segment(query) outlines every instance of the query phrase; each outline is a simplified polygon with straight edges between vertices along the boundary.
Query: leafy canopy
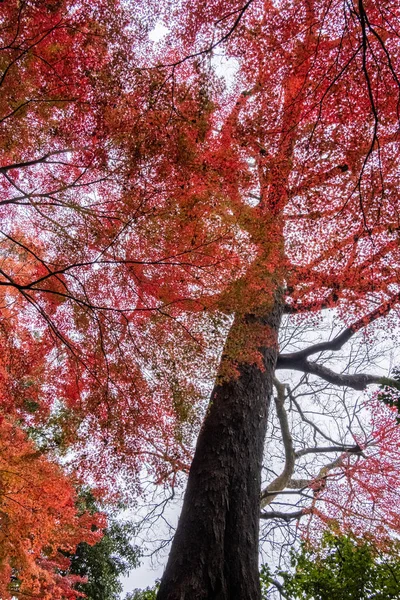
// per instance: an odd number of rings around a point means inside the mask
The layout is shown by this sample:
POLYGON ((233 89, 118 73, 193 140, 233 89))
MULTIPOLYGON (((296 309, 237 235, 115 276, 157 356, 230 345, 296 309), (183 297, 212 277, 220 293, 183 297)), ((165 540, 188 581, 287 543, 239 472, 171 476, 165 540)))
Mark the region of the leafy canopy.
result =
MULTIPOLYGON (((298 552, 293 551, 291 561, 294 572, 284 572, 278 573, 283 579, 283 590, 287 597, 308 600, 385 600, 398 598, 400 593, 400 573, 399 546, 398 542, 392 542, 384 551, 380 550, 366 538, 356 538, 351 535, 341 537, 326 531, 319 547, 313 548, 303 542, 298 552)), ((268 568, 263 568, 261 578, 265 594, 268 590, 271 577, 268 573, 268 568)))
POLYGON ((120 575, 128 575, 130 571, 139 565, 139 549, 132 546, 131 539, 134 533, 134 527, 129 523, 121 523, 112 519, 104 530, 101 540, 94 545, 90 545, 85 542, 80 542, 73 554, 69 555, 70 563, 68 572, 87 579, 85 583, 78 583, 76 587, 79 591, 84 593, 87 600, 120 600, 123 587, 119 579, 120 575))
MULTIPOLYGON (((31 454, 24 430, 53 420, 64 448, 73 445, 76 480, 90 476, 111 495, 122 479, 131 494, 140 491, 139 476, 144 467, 157 483, 175 486, 189 465, 198 416, 225 343, 220 381, 237 379, 242 364, 263 367, 260 347, 272 345, 272 333, 258 322, 278 295, 287 315, 317 315, 326 308, 335 308, 345 332, 323 348, 340 349, 353 335, 386 318, 383 328, 398 324, 400 296, 399 195, 399 7, 397 3, 365 0, 353 4, 339 0, 255 0, 165 1, 12 0, 0 3, 0 166, 0 347, 0 389, 5 441, 16 431, 16 454, 2 448, 5 473, 12 462, 31 454), (235 68, 234 82, 226 82, 209 56, 217 45, 235 68), (163 43, 152 45, 147 34, 157 19, 164 19, 170 30, 163 43), (225 339, 234 316, 235 332, 225 339)), ((58 552, 53 543, 47 552, 53 512, 61 512, 54 479, 59 478, 70 502, 71 547, 79 541, 79 518, 75 511, 72 488, 50 457, 39 456, 31 489, 43 489, 46 471, 54 485, 41 514, 44 535, 31 539, 27 524, 9 531, 18 556, 2 555, 4 598, 18 561, 29 560, 32 593, 49 594, 44 588, 58 585, 57 562, 40 563, 58 552), (26 558, 25 546, 37 545, 26 558)), ((362 390, 371 383, 383 383, 378 376, 338 374, 308 357, 323 350, 317 345, 310 352, 278 357, 278 368, 291 367, 335 385, 362 390)), ((4 519, 29 519, 7 499, 4 519)), ((22 460, 11 480, 28 471, 22 460)), ((378 475, 379 460, 371 464, 378 475)), ((399 524, 396 513, 390 523, 399 524)))

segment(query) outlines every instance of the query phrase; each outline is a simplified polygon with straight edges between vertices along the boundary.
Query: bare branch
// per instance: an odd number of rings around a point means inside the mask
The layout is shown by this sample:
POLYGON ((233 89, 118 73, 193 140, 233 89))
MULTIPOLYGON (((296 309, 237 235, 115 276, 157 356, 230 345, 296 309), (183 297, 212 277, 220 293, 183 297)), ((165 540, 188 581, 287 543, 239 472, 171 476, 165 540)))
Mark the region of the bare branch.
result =
MULTIPOLYGON (((283 354, 278 357, 278 365, 284 363, 288 360, 293 361, 304 359, 314 354, 326 351, 338 351, 351 339, 353 335, 382 316, 386 316, 391 309, 400 299, 400 294, 396 294, 388 300, 380 305, 368 314, 361 318, 341 332, 340 334, 331 340, 312 345, 300 351, 288 354, 283 354)), ((276 368, 286 368, 283 365, 276 368)))
POLYGON ((17 163, 13 163, 6 165, 0 167, 0 173, 5 173, 10 170, 23 168, 36 165, 42 163, 46 163, 47 159, 53 156, 59 155, 60 154, 64 154, 73 150, 68 148, 65 149, 49 152, 41 157, 27 161, 17 163))
POLYGON ((275 400, 276 409, 282 435, 282 440, 284 445, 285 455, 285 464, 282 473, 271 482, 261 493, 261 509, 272 502, 281 490, 283 490, 293 474, 295 465, 295 456, 292 437, 291 435, 286 411, 284 407, 285 397, 285 387, 275 376, 274 381, 274 385, 277 391, 277 397, 275 400), (276 494, 271 493, 276 491, 276 494))
POLYGON ((344 452, 356 454, 361 454, 362 450, 359 445, 349 446, 344 445, 342 446, 334 446, 316 447, 306 448, 295 452, 295 457, 298 458, 310 454, 324 453, 339 452, 344 452))
POLYGON ((279 511, 261 512, 260 518, 264 520, 275 519, 279 519, 283 520, 287 522, 294 520, 298 520, 302 517, 309 513, 310 511, 306 509, 302 509, 291 513, 287 513, 279 511))
POLYGON ((367 386, 372 384, 383 385, 391 385, 398 388, 398 382, 378 375, 362 373, 351 374, 343 373, 337 373, 327 367, 316 362, 303 359, 291 358, 291 355, 281 355, 278 359, 276 369, 292 369, 315 375, 334 385, 341 387, 348 387, 360 391, 365 390, 367 386))
POLYGON ((283 586, 279 581, 275 579, 271 579, 270 581, 272 585, 276 587, 280 595, 288 600, 291 600, 291 597, 284 591, 284 587, 283 586))

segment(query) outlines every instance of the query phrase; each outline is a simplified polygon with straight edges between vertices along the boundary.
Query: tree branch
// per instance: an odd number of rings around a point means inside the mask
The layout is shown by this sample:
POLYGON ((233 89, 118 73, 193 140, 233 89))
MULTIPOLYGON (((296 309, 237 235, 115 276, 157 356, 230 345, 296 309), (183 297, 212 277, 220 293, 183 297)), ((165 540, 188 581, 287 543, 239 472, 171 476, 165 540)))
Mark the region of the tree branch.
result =
POLYGON ((72 151, 73 150, 68 148, 61 150, 53 151, 46 154, 39 158, 28 161, 16 163, 5 165, 0 167, 0 173, 5 173, 13 169, 18 169, 36 165, 42 163, 46 163, 48 158, 54 156, 72 151))
POLYGON ((314 439, 316 444, 316 434, 320 435, 321 437, 335 445, 341 446, 342 444, 338 443, 332 438, 328 435, 319 427, 315 423, 309 419, 307 417, 302 410, 300 405, 293 394, 289 386, 287 386, 288 391, 290 400, 294 405, 301 418, 302 421, 306 423, 313 428, 314 432, 314 439))
POLYGON ((270 579, 270 583, 277 588, 278 591, 280 595, 288 600, 291 600, 291 597, 284 591, 284 587, 283 586, 278 580, 274 579, 270 579))
POLYGON ((346 342, 350 340, 357 330, 353 329, 356 325, 347 328, 334 338, 308 347, 300 351, 286 354, 280 355, 279 360, 300 360, 309 357, 310 355, 326 351, 337 351, 341 349, 346 342))
MULTIPOLYGON (((330 340, 316 344, 297 352, 287 354, 283 354, 278 357, 278 362, 284 362, 287 360, 300 360, 309 357, 310 355, 326 351, 338 351, 349 341, 354 334, 379 318, 387 315, 395 303, 400 302, 400 293, 393 296, 388 300, 380 305, 368 314, 361 318, 341 332, 338 336, 330 340)), ((282 366, 277 368, 286 368, 282 366)))
POLYGON ((399 382, 382 376, 363 373, 350 374, 344 373, 338 373, 325 366, 313 361, 309 361, 305 359, 294 357, 291 355, 279 355, 277 363, 276 369, 292 369, 315 375, 334 385, 341 387, 348 387, 360 391, 365 390, 367 386, 372 384, 393 386, 398 389, 399 382))
POLYGON ((306 448, 295 452, 295 458, 299 458, 308 454, 326 453, 337 452, 344 452, 356 454, 361 454, 362 450, 359 445, 349 446, 344 445, 340 446, 336 446, 316 447, 306 448))
POLYGON ((294 520, 299 520, 303 516, 310 513, 310 511, 306 509, 301 509, 291 513, 287 513, 279 511, 261 512, 260 517, 262 520, 276 519, 274 518, 283 520, 287 522, 294 520))
POLYGON ((295 465, 295 454, 286 411, 284 407, 285 397, 285 387, 278 379, 274 377, 274 385, 277 391, 277 397, 275 400, 276 409, 282 435, 282 440, 284 445, 285 455, 285 464, 282 473, 271 482, 261 493, 261 509, 271 503, 275 498, 285 487, 293 474, 295 465), (274 495, 272 492, 276 492, 274 495))

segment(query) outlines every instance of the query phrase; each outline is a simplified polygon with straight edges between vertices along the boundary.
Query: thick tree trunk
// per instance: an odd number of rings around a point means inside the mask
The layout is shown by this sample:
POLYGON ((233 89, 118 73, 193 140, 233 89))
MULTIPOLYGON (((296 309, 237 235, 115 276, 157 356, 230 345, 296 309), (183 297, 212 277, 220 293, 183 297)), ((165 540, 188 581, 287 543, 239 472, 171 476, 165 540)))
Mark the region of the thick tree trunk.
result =
POLYGON ((269 312, 261 318, 250 315, 236 319, 229 336, 233 341, 239 328, 243 333, 243 324, 250 324, 249 331, 254 331, 254 324, 258 323, 266 334, 265 347, 259 348, 263 356, 264 368, 251 364, 239 364, 239 377, 228 381, 217 382, 212 393, 209 407, 199 436, 186 491, 182 511, 166 568, 156 600, 257 600, 261 598, 258 567, 258 547, 261 467, 269 403, 271 398, 273 377, 277 354, 277 336, 282 309, 277 301, 269 312))

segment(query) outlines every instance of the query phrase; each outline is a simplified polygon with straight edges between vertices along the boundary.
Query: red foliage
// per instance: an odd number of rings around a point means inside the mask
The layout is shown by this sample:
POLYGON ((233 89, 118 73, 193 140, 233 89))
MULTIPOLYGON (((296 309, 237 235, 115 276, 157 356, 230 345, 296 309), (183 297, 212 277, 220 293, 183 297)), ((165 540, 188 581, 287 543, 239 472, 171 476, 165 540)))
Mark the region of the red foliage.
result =
MULTIPOLYGON (((197 416, 191 405, 198 405, 220 354, 230 315, 264 315, 278 289, 283 295, 287 312, 313 312, 336 306, 346 324, 359 329, 381 316, 396 315, 400 299, 399 200, 399 6, 376 0, 360 0, 356 7, 340 0, 297 0, 279 3, 268 0, 191 2, 131 2, 128 14, 117 0, 8 1, 1 3, 0 190, 0 290, 3 408, 22 418, 29 399, 38 404, 36 415, 39 420, 54 410, 55 399, 73 413, 71 437, 80 426, 81 446, 76 448, 83 469, 89 465, 97 478, 109 477, 125 461, 127 471, 138 473, 145 457, 158 480, 173 477, 188 464, 190 429, 197 416), (236 68, 234 82, 219 77, 217 62, 205 60, 213 46, 236 68), (164 42, 153 48, 146 34, 156 18, 165 18, 170 31, 164 42)), ((235 373, 235 362, 260 363, 260 339, 268 345, 268 332, 256 328, 229 342, 227 377, 235 373)))
POLYGON ((73 483, 62 473, 61 468, 37 451, 33 444, 19 428, 0 417, 0 594, 4 600, 27 593, 37 598, 46 599, 77 598, 80 594, 74 591, 72 587, 79 579, 69 576, 63 576, 62 572, 67 569, 69 562, 62 552, 73 552, 77 544, 84 541, 92 545, 99 540, 105 524, 104 518, 99 514, 91 515, 87 513, 79 516, 75 505, 76 499, 73 483))
POLYGON ((327 475, 327 485, 316 497, 310 511, 311 515, 308 524, 302 524, 302 529, 308 538, 317 540, 325 528, 329 527, 341 533, 351 532, 356 535, 360 536, 366 533, 378 543, 382 545, 400 532, 399 498, 400 482, 400 428, 396 420, 397 411, 385 406, 374 397, 365 406, 371 417, 372 431, 362 455, 355 457, 345 452, 336 469, 327 475))

